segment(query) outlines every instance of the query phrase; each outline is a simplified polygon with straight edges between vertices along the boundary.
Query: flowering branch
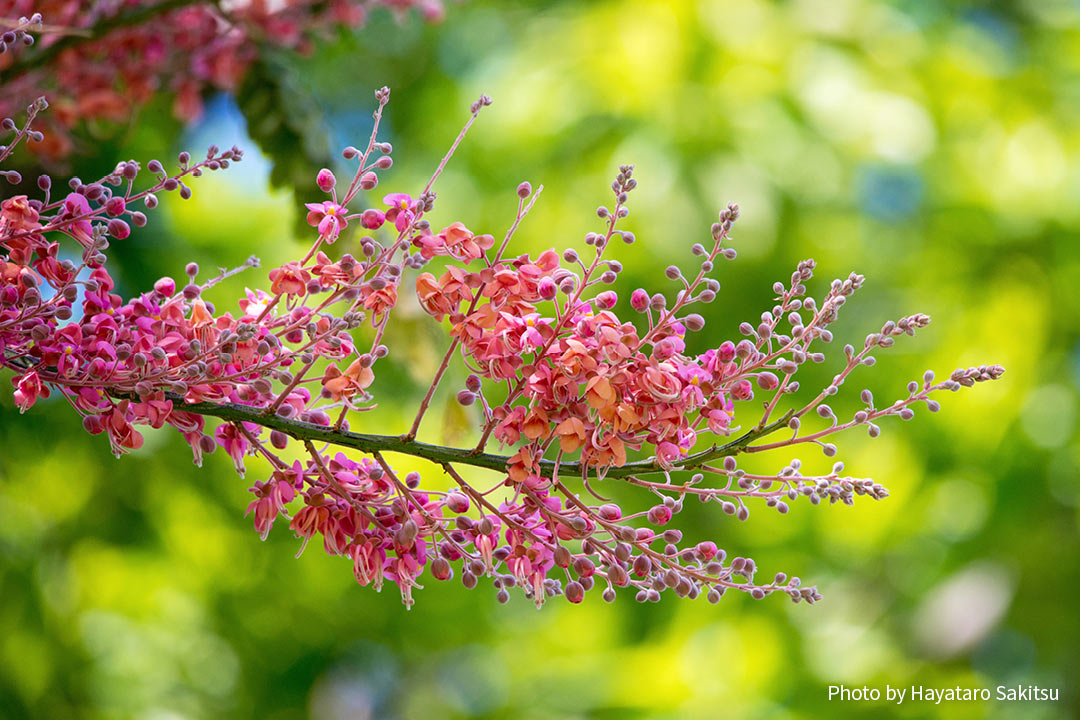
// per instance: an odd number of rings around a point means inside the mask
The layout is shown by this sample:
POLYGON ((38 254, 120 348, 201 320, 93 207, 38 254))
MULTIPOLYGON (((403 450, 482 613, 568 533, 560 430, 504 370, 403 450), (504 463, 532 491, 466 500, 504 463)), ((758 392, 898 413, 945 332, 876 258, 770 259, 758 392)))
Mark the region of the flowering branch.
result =
MULTIPOLYGON (((428 219, 436 207, 434 184, 488 98, 475 102, 464 127, 420 194, 389 193, 378 207, 358 206, 392 165, 390 145, 377 139, 389 89, 377 91, 373 127, 366 149, 345 148, 357 170, 343 194, 330 170, 319 171, 314 183, 327 199, 306 205, 314 237, 296 259, 268 271, 268 289, 247 289, 235 313, 216 308, 209 298, 224 278, 258 267, 257 259, 202 281, 196 264, 188 264, 186 284, 162 277, 150 291, 125 301, 117 295, 106 263, 109 246, 145 224, 161 193, 190 197, 189 181, 243 159, 240 150, 211 148, 202 161, 183 153, 171 174, 160 164, 125 162, 97 182, 70 181, 71 192, 54 198, 49 177, 38 178, 39 197, 14 196, 0 205, 0 365, 13 373, 15 403, 24 411, 55 392, 81 415, 87 432, 106 435, 117 457, 143 446, 142 426, 173 428, 191 448, 196 464, 220 446, 243 477, 250 456, 269 466, 251 488, 254 527, 264 539, 280 517, 301 540, 301 551, 318 535, 327 553, 350 559, 357 582, 379 588, 389 579, 410 607, 424 572, 443 582, 458 572, 467 589, 489 576, 500 602, 517 586, 539 606, 557 594, 576 604, 595 588, 610 602, 619 588, 633 588, 638 601, 657 601, 663 592, 715 602, 729 589, 760 598, 776 593, 813 604, 818 590, 782 573, 758 582, 753 559, 729 556, 708 539, 689 544, 672 524, 687 498, 718 504, 721 513, 745 522, 753 502, 786 514, 792 502, 852 504, 857 496, 884 500, 889 491, 871 479, 846 475, 842 461, 825 474, 803 475, 797 457, 772 475, 739 468, 739 456, 808 446, 835 457, 834 436, 860 426, 876 438, 886 418, 912 419, 918 407, 939 411, 938 394, 1001 377, 999 365, 960 368, 938 382, 931 371, 908 385, 906 396, 878 407, 868 389, 859 394, 864 407, 842 422, 828 403, 859 368, 875 365, 875 353, 929 325, 925 314, 906 316, 866 336, 861 349, 846 345, 842 370, 809 400, 800 402, 798 374, 803 364, 824 362, 833 322, 865 279, 856 273, 832 282, 820 302, 807 294, 815 263, 802 261, 757 324, 741 323, 742 338, 693 354, 687 341, 706 324, 692 306, 716 300, 715 262, 737 255, 727 244, 739 208, 729 204, 711 230, 711 242, 688 248, 700 265, 688 278, 676 264, 664 270, 675 295, 635 289, 627 304, 642 326, 619 317, 620 297, 610 288, 623 268, 608 250, 615 240, 636 241, 620 224, 636 184, 632 166, 620 166, 610 205, 596 209, 603 228, 584 237, 584 248, 512 257, 506 251, 541 191, 524 182, 517 188, 517 212, 498 249, 493 235, 474 233, 458 220, 435 232, 428 219), (410 282, 425 313, 448 325, 449 345, 405 434, 368 434, 350 429, 375 404, 376 370, 392 351, 382 340, 404 282, 410 282), (415 439, 435 394, 455 364, 469 373, 455 399, 477 409, 478 444, 470 448, 433 445, 415 439), (419 472, 400 476, 386 457, 400 453, 431 461, 453 489, 425 489, 419 472), (640 490, 638 505, 624 507, 598 495, 593 483, 616 480, 640 490), (359 242, 361 256, 330 256, 337 239, 358 226, 368 232, 359 242), (495 472, 496 483, 484 490, 460 475, 461 465, 495 472), (80 250, 79 261, 60 258, 61 240, 80 250), (762 414, 746 403, 761 393, 762 414), (502 454, 486 451, 489 441, 507 448, 502 454)), ((31 125, 44 102, 30 106, 24 127, 5 119, 1 129, 14 134, 0 161, 23 140, 41 140, 31 125)))
POLYGON ((5 84, 0 114, 14 114, 20 106, 47 91, 55 106, 63 109, 49 121, 50 140, 34 150, 53 159, 65 157, 73 147, 72 131, 78 123, 90 121, 125 122, 158 92, 173 98, 173 112, 179 119, 190 120, 201 114, 206 90, 237 91, 253 64, 268 47, 301 51, 310 48, 315 38, 342 28, 360 28, 374 9, 385 8, 402 17, 413 7, 427 21, 437 21, 444 15, 441 0, 345 0, 330 3, 314 0, 290 0, 286 2, 225 3, 212 0, 133 0, 129 2, 75 3, 58 0, 0 0, 0 74, 5 84), (38 35, 35 49, 5 54, 5 50, 36 44, 32 32, 38 35), (7 21, 22 12, 31 16, 7 21))

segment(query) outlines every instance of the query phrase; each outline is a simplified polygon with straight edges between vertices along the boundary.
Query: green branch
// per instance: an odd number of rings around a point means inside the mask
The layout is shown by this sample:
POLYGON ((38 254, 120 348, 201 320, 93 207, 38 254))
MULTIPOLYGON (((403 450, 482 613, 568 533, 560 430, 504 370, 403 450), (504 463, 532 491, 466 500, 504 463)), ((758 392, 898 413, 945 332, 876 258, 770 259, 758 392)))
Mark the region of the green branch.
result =
MULTIPOLYGON (((421 442, 398 435, 380 435, 337 430, 328 427, 267 414, 259 409, 233 403, 186 403, 175 397, 171 397, 175 410, 216 417, 231 422, 247 422, 282 432, 300 441, 322 442, 337 446, 351 448, 367 453, 388 452, 410 455, 441 464, 452 463, 505 471, 509 457, 487 453, 475 453, 470 449, 448 447, 421 442)), ((793 413, 789 412, 779 419, 761 428, 756 428, 731 441, 688 456, 676 465, 680 469, 691 469, 699 467, 713 459, 737 454, 744 451, 750 443, 775 431, 786 425, 793 413)), ((604 477, 615 478, 663 472, 663 470, 654 457, 607 469, 604 477)), ((559 464, 558 470, 559 476, 582 477, 582 464, 575 462, 559 464)), ((543 459, 539 466, 549 476, 555 469, 555 462, 543 459)), ((596 467, 588 467, 588 474, 596 476, 596 467)))

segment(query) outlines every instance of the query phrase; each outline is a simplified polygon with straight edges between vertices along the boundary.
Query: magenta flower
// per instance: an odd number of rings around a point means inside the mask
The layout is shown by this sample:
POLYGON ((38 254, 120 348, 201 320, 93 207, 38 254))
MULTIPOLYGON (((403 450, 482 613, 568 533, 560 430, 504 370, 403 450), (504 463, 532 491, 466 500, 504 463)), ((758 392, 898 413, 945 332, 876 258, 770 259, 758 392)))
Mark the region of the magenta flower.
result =
POLYGON ((89 203, 84 195, 72 192, 64 199, 62 219, 81 218, 67 225, 66 231, 85 247, 90 247, 92 239, 92 227, 90 221, 84 217, 90 214, 90 208, 89 203))
MULTIPOLYGON (((248 440, 237 426, 232 423, 223 423, 216 428, 214 436, 218 445, 222 447, 232 459, 237 472, 242 478, 245 473, 243 458, 247 451, 249 446, 248 440)), ((256 429, 254 425, 248 429, 256 429)), ((245 427, 251 424, 245 423, 245 427)))
POLYGON ((308 203, 304 206, 309 210, 307 217, 308 224, 317 228, 319 233, 327 242, 332 244, 338 237, 340 233, 348 224, 346 217, 347 211, 344 207, 332 201, 324 201, 320 203, 308 203))
POLYGON ((12 382, 16 387, 14 394, 15 403, 19 408, 21 413, 33 406, 39 397, 46 398, 50 396, 50 390, 40 379, 36 371, 30 371, 24 375, 12 378, 12 382))
POLYGON ((255 528, 262 540, 266 539, 278 514, 288 517, 286 505, 295 498, 295 490, 291 482, 275 473, 274 477, 264 482, 258 481, 250 489, 257 497, 249 504, 245 516, 254 511, 254 520, 255 528))
POLYGON ((409 228, 415 217, 416 204, 408 194, 402 193, 393 193, 385 196, 383 202, 391 208, 385 212, 385 220, 393 223, 399 232, 404 232, 409 228))

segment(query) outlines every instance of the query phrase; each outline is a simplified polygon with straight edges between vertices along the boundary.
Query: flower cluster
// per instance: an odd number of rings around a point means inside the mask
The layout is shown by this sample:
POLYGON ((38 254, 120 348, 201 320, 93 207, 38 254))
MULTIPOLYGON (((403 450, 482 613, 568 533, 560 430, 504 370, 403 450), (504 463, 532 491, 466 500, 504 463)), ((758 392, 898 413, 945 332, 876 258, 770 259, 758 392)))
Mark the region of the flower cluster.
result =
POLYGON ((0 18, 22 17, 4 32, 0 49, 0 73, 5 79, 5 96, 0 102, 0 114, 10 114, 48 88, 54 109, 47 139, 34 152, 52 157, 64 157, 73 147, 69 130, 81 122, 103 120, 123 123, 156 93, 165 92, 173 98, 174 115, 187 121, 201 114, 203 94, 209 89, 231 91, 237 89, 262 43, 293 50, 308 51, 316 36, 341 28, 359 28, 373 9, 384 6, 400 16, 415 7, 426 20, 435 21, 443 16, 442 0, 335 0, 327 3, 310 0, 285 0, 281 2, 162 2, 142 0, 85 4, 56 0, 0 0, 0 18), (3 49, 18 44, 33 44, 31 30, 40 35, 36 51, 3 55, 3 49), (50 24, 42 27, 42 14, 50 24))
MULTIPOLYGON (((790 459, 773 475, 741 469, 737 456, 805 446, 834 457, 836 433, 862 426, 873 438, 887 417, 910 420, 919 406, 937 412, 936 394, 1000 377, 1001 366, 962 367, 940 381, 929 371, 897 400, 879 406, 864 389, 859 410, 843 421, 828 404, 857 368, 874 365, 874 353, 927 326, 926 315, 905 316, 843 349, 844 363, 827 387, 799 401, 799 369, 823 361, 839 312, 864 282, 856 273, 832 283, 819 301, 807 293, 815 262, 806 260, 774 288, 774 307, 738 328, 744 337, 692 354, 687 339, 706 324, 693 306, 716 300, 715 264, 737 255, 727 242, 740 210, 731 204, 721 212, 707 242, 687 248, 697 267, 690 274, 673 265, 664 272, 675 293, 639 288, 623 299, 611 287, 623 269, 610 248, 637 240, 620 226, 636 183, 631 165, 619 168, 610 205, 596 210, 602 225, 577 249, 512 256, 507 248, 543 189, 519 185, 516 217, 500 243, 456 220, 437 231, 427 219, 437 202, 433 187, 450 157, 449 152, 424 188, 368 202, 391 163, 391 146, 379 140, 379 124, 390 90, 377 91, 373 131, 365 147, 343 151, 357 169, 346 185, 325 169, 313 181, 327 199, 307 205, 312 243, 298 258, 268 271, 265 288, 248 289, 232 310, 214 306, 212 289, 223 279, 258 262, 202 280, 193 263, 182 282, 167 277, 128 301, 117 295, 107 267, 108 246, 145 224, 161 193, 189 197, 191 179, 241 160, 241 151, 212 148, 197 162, 184 152, 171 174, 158 162, 120 162, 112 174, 88 184, 74 178, 60 195, 44 175, 35 193, 10 197, 0 207, 0 363, 13 373, 14 399, 22 411, 58 394, 79 413, 88 432, 105 434, 117 456, 142 446, 141 427, 172 427, 189 443, 196 461, 220 447, 243 476, 251 457, 261 458, 248 512, 263 539, 280 519, 306 545, 317 536, 327 553, 348 559, 361 585, 396 584, 407 606, 423 580, 459 578, 470 589, 487 576, 501 603, 518 587, 539 606, 554 595, 579 604, 592 590, 611 602, 618 588, 632 588, 639 601, 657 601, 664 592, 716 602, 729 589, 760 598, 777 593, 812 603, 820 597, 816 589, 780 571, 760 581, 754 560, 729 554, 707 538, 686 539, 674 525, 687 497, 718 505, 719 512, 745 522, 754 503, 784 514, 793 502, 852 504, 856 496, 884 499, 888 490, 869 479, 849 476, 840 461, 826 474, 803 474, 800 460, 790 459), (402 292, 415 293, 425 312, 448 328, 448 347, 408 431, 394 436, 353 432, 349 425, 373 405, 378 363, 392 351, 381 340, 402 292), (455 360, 468 369, 457 402, 478 408, 476 446, 451 449, 416 440, 427 409, 455 360), (596 494, 594 484, 604 479, 640 488, 638 506, 626 507, 596 494), (428 459, 440 473, 400 475, 386 458, 393 453, 428 459), (462 465, 493 471, 490 487, 480 487, 460 474, 462 465), (359 229, 358 255, 334 252, 338 239, 359 229), (64 241, 79 251, 79 262, 64 258, 59 249, 64 241)), ((31 105, 24 127, 3 121, 15 138, 0 152, 0 162, 24 140, 41 141, 30 125, 45 103, 31 105)), ((477 100, 454 148, 490 99, 477 100)))

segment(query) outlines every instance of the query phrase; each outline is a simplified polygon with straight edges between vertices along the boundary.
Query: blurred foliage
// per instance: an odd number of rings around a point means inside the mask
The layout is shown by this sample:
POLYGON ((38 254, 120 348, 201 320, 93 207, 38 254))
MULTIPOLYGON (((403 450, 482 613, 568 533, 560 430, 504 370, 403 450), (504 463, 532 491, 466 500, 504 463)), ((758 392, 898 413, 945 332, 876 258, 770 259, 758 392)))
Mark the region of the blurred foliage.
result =
MULTIPOLYGON (((869 278, 836 326, 839 342, 856 342, 886 319, 925 310, 935 322, 853 379, 834 408, 850 413, 859 386, 891 399, 922 372, 990 361, 1008 366, 1004 381, 944 399, 943 413, 840 443, 849 472, 873 475, 894 492, 884 503, 816 509, 800 502, 782 519, 758 507, 744 526, 707 507, 686 507, 688 533, 754 557, 766 573, 788 568, 821 586, 827 598, 816 608, 727 596, 719 606, 670 600, 654 605, 553 602, 540 614, 519 597, 500 607, 491 591, 429 581, 412 613, 394 595, 357 588, 347 563, 312 549, 295 561, 296 540, 281 526, 262 545, 242 515, 249 496, 219 452, 197 471, 178 439, 151 433, 143 451, 117 462, 60 402, 45 403, 19 418, 7 392, 0 401, 0 713, 6 718, 350 717, 365 718, 716 718, 914 717, 1023 719, 1075 717, 1080 617, 1069 609, 1080 583, 1078 563, 1080 311, 1080 8, 1064 0, 981 2, 834 0, 744 0, 564 2, 469 0, 437 27, 379 17, 357 35, 329 38, 310 58, 275 58, 264 85, 212 102, 206 118, 171 149, 260 141, 270 154, 201 180, 189 202, 170 197, 148 227, 112 250, 128 293, 196 259, 209 268, 259 254, 267 267, 297 253, 298 208, 289 191, 268 187, 275 174, 307 193, 321 159, 367 139, 376 86, 395 88, 386 123, 397 164, 376 194, 421 188, 481 91, 495 98, 437 185, 436 225, 462 220, 473 230, 500 233, 513 218, 516 184, 525 178, 547 189, 517 236, 520 251, 579 246, 620 162, 637 164, 629 225, 640 241, 618 252, 626 268, 618 289, 671 290, 655 271, 670 262, 685 263, 724 202, 737 200, 744 210, 733 239, 741 259, 718 269, 723 287, 698 350, 728 338, 770 303, 770 287, 806 255, 819 260, 818 290, 853 268, 869 278), (858 686, 1060 686, 1061 703, 843 704, 827 701, 828 684, 858 686)), ((373 389, 380 401, 369 427, 405 427, 445 345, 444 333, 404 295, 387 342, 395 350, 373 389)), ((176 128, 146 112, 117 139, 89 145, 73 170, 87 178, 120 158, 162 156, 176 128)), ((430 440, 468 441, 474 417, 448 400, 464 379, 456 367, 422 433, 430 440)), ((219 305, 253 279, 240 278, 214 294, 219 305)), ((402 470, 438 471, 403 458, 402 470)), ((611 482, 601 491, 634 497, 611 482)))

